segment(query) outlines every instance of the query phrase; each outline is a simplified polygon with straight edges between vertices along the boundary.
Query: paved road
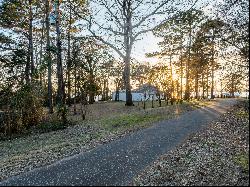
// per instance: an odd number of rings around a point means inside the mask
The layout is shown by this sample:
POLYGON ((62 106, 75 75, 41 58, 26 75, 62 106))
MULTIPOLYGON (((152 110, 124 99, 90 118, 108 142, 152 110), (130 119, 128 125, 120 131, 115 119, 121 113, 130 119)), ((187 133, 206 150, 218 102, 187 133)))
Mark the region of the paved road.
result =
POLYGON ((199 130, 210 122, 216 119, 232 105, 236 103, 236 100, 232 99, 227 99, 225 100, 219 100, 219 102, 213 106, 205 107, 192 111, 186 113, 175 119, 160 122, 154 125, 153 127, 142 130, 105 145, 102 145, 90 151, 66 158, 51 165, 33 170, 29 172, 8 179, 0 184, 0 186, 9 185, 60 185, 87 185, 89 186, 94 185, 98 186, 111 185, 126 185, 130 183, 133 177, 139 173, 143 169, 161 155, 166 153, 180 143, 190 134, 199 130))

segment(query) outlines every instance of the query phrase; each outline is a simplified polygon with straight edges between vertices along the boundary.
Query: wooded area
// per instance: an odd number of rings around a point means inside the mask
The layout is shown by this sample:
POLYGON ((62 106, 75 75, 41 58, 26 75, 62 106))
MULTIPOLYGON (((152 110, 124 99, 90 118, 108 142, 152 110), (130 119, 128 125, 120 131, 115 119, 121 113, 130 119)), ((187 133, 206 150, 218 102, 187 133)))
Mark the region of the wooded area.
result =
POLYGON ((220 97, 224 97, 222 92, 229 92, 233 98, 235 92, 248 92, 249 68, 249 2, 245 0, 203 1, 143 0, 14 0, 3 0, 0 4, 0 109, 0 130, 5 134, 11 134, 44 121, 49 114, 57 113, 56 117, 51 123, 59 122, 62 126, 70 122, 67 117, 72 107, 74 114, 78 113, 77 105, 81 105, 80 112, 83 121, 86 116, 87 105, 95 103, 95 96, 101 95, 103 101, 111 100, 110 91, 126 90, 126 106, 132 106, 133 102, 131 93, 132 89, 131 81, 137 82, 137 85, 149 84, 155 86, 167 101, 182 103, 183 100, 213 98, 215 97, 215 86, 220 87, 220 97), (142 62, 132 56, 135 44, 150 32, 161 39, 158 51, 144 53, 148 58, 157 57, 158 63, 142 62), (211 6, 213 14, 203 8, 211 6))

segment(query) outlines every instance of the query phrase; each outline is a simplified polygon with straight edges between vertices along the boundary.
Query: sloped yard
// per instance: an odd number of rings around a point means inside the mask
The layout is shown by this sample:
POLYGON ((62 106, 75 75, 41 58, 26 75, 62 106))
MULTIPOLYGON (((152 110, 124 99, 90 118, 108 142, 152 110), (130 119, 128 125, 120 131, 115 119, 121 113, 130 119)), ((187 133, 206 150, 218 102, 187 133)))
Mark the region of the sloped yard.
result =
POLYGON ((246 102, 242 102, 231 111, 222 116, 218 121, 213 123, 201 132, 195 134, 191 136, 182 144, 175 149, 160 158, 149 166, 139 175, 134 180, 133 185, 148 186, 181 186, 185 185, 190 186, 223 186, 227 185, 234 186, 249 186, 249 102, 246 106, 246 102))
POLYGON ((50 164, 65 157, 73 155, 83 151, 86 151, 91 149, 98 145, 103 144, 118 138, 134 131, 151 126, 155 122, 160 120, 174 118, 188 111, 193 110, 198 107, 205 104, 212 104, 213 102, 208 103, 202 102, 191 102, 189 103, 185 103, 181 105, 171 105, 143 110, 140 106, 129 107, 125 107, 123 103, 107 103, 95 104, 88 107, 94 107, 88 111, 90 111, 92 115, 84 121, 74 118, 79 123, 74 126, 70 126, 65 129, 44 133, 36 133, 10 140, 0 141, 0 145, 1 149, 0 154, 0 181, 12 176, 34 169, 34 168, 50 164))

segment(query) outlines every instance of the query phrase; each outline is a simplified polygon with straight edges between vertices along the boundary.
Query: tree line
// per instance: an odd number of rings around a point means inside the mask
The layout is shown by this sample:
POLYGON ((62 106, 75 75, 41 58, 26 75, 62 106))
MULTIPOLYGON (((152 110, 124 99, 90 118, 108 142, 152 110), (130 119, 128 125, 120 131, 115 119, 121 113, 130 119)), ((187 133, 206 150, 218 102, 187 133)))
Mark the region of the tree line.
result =
POLYGON ((55 110, 63 124, 67 123, 67 113, 70 106, 77 114, 77 104, 80 104, 82 119, 85 119, 86 111, 86 105, 94 103, 96 95, 102 95, 103 100, 110 100, 110 84, 112 78, 117 94, 121 88, 126 90, 126 106, 132 106, 131 79, 137 80, 141 84, 150 83, 158 87, 167 99, 190 100, 191 92, 195 92, 195 98, 214 97, 215 73, 220 71, 223 82, 223 90, 229 90, 232 94, 240 88, 242 80, 247 80, 249 67, 248 20, 248 4, 246 0, 237 1, 227 0, 217 6, 215 15, 211 16, 206 14, 196 1, 150 0, 139 1, 129 0, 95 0, 91 1, 83 0, 2 0, 0 7, 0 26, 2 30, 0 34, 0 96, 0 102, 1 110, 7 114, 7 127, 13 126, 17 129, 22 126, 35 124, 42 119, 44 106, 48 108, 48 113, 53 114, 55 110), (132 56, 134 44, 150 31, 163 40, 159 43, 160 51, 145 54, 149 57, 157 57, 165 62, 154 66, 137 63, 133 64, 134 60, 132 56), (220 64, 218 58, 223 58, 227 64, 220 64), (201 96, 198 91, 202 90, 201 96))

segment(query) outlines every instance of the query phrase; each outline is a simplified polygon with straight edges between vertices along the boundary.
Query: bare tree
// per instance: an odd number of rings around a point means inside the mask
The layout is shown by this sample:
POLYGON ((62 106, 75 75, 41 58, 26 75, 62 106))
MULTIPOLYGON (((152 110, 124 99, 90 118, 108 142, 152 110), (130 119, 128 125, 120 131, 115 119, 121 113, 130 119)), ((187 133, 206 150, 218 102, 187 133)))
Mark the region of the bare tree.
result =
POLYGON ((139 40, 142 35, 152 30, 159 24, 164 20, 172 16, 178 9, 178 4, 181 1, 165 0, 158 1, 150 0, 112 0, 108 1, 104 0, 95 0, 91 2, 90 7, 91 7, 90 11, 91 15, 86 19, 88 27, 88 31, 94 36, 114 50, 122 59, 125 65, 124 68, 124 80, 126 92, 126 105, 129 106, 133 105, 131 92, 130 79, 130 66, 132 50, 133 46, 137 40, 139 40), (104 16, 105 20, 102 19, 104 16))

